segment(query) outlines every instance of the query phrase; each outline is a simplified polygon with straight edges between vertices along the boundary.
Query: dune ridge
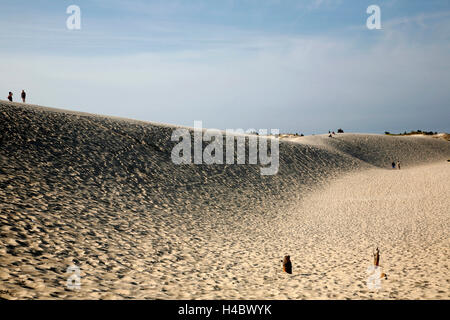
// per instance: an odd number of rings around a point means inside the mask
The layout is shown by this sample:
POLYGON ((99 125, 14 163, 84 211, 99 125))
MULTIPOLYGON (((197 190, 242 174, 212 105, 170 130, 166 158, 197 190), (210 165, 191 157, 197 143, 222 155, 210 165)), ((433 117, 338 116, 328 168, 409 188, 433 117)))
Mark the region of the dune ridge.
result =
MULTIPOLYGON (((357 134, 341 134, 333 138, 322 136, 303 137, 297 141, 280 141, 280 169, 276 176, 260 176, 259 165, 174 165, 169 156, 175 143, 170 140, 174 126, 88 114, 0 101, 0 242, 0 297, 8 299, 26 298, 149 299, 221 299, 340 298, 377 297, 377 293, 369 293, 363 288, 325 284, 332 269, 319 255, 335 252, 344 241, 343 230, 349 230, 347 225, 338 223, 328 210, 315 206, 313 199, 323 199, 321 195, 333 193, 332 208, 348 220, 348 212, 335 206, 339 202, 335 186, 349 177, 353 192, 359 182, 369 180, 367 174, 389 180, 393 171, 387 171, 393 159, 402 161, 404 181, 418 179, 427 186, 435 181, 439 187, 449 170, 446 160, 450 158, 450 144, 446 141, 429 138, 403 137, 357 134), (300 248, 310 248, 303 258, 309 263, 302 272, 293 272, 291 279, 280 271, 280 259, 290 252, 292 260, 299 256, 300 248), (66 269, 71 263, 81 267, 81 289, 77 291, 68 290, 66 269), (325 235, 328 227, 336 230, 336 248, 329 241, 321 242, 314 238, 325 235), (314 263, 319 267, 312 276, 310 269, 314 263), (434 173, 430 179, 421 171, 434 173), (324 213, 310 218, 313 211, 324 213), (442 169, 446 175, 435 177, 442 169)), ((433 282, 433 291, 421 298, 448 296, 448 277, 443 289, 433 282)), ((432 222, 437 225, 449 217, 441 212, 448 208, 448 200, 443 199, 432 222)), ((390 298, 408 298, 407 289, 400 286, 390 298)), ((359 252, 367 250, 368 242, 360 240, 359 252)), ((441 240, 438 247, 448 249, 448 241, 441 240)), ((356 236, 365 237, 365 229, 351 238, 357 243, 356 236)), ((438 237, 448 235, 445 230, 439 229, 438 237)), ((405 215, 400 214, 394 225, 401 222, 405 215)), ((363 282, 360 271, 355 281, 363 282)), ((447 189, 441 187, 436 197, 447 189)), ((421 185, 420 192, 430 189, 421 185)), ((363 259, 365 252, 355 260, 363 259)), ((341 273, 333 275, 340 280, 341 273)), ((356 252, 348 249, 349 256, 356 252)))

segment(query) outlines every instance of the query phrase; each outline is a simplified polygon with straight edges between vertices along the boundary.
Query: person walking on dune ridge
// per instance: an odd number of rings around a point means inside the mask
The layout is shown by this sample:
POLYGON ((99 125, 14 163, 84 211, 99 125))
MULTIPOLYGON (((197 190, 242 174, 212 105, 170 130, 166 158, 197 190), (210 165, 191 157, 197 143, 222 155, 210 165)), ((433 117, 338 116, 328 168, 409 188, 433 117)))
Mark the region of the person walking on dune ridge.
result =
POLYGON ((8 98, 8 100, 12 102, 13 100, 13 93, 11 92, 9 92, 9 94, 7 98, 8 98))
POLYGON ((26 99, 26 94, 24 90, 22 90, 21 97, 23 101, 24 104, 26 99))
POLYGON ((397 167, 399 171, 400 169, 400 161, 397 161, 397 167))
POLYGON ((392 169, 395 169, 396 165, 394 160, 392 163, 392 169))

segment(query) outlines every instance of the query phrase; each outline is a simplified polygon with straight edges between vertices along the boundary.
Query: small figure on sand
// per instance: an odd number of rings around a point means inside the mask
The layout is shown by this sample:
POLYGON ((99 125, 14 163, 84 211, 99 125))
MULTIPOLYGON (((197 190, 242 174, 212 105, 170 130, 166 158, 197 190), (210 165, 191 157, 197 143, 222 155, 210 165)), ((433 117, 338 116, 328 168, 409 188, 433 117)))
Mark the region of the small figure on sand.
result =
POLYGON ((400 161, 397 161, 397 167, 399 171, 400 169, 400 161))
POLYGON ((392 163, 392 169, 395 169, 396 165, 394 160, 392 163))
POLYGON ((22 89, 21 97, 23 101, 23 103, 25 103, 26 97, 26 92, 23 90, 22 89))
POLYGON ((13 94, 14 93, 10 92, 9 91, 8 100, 12 102, 13 100, 13 94))

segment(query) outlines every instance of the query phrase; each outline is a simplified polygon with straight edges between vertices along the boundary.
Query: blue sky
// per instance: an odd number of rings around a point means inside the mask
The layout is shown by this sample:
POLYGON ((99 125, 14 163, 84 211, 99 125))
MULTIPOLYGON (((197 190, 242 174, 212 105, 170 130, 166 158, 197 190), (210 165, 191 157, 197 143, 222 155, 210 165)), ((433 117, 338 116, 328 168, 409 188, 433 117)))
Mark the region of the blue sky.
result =
POLYGON ((194 120, 202 120, 205 127, 224 128, 277 128, 283 132, 322 133, 342 127, 347 131, 383 133, 416 129, 450 132, 450 1, 378 0, 285 0, 200 0, 120 1, 116 0, 72 1, 14 1, 0 2, 0 89, 4 92, 13 91, 17 99, 22 88, 28 92, 30 103, 144 120, 192 126, 194 120), (71 3, 81 7, 81 30, 70 31, 66 28, 67 8, 71 3), (366 29, 367 7, 373 3, 381 7, 381 30, 366 29))

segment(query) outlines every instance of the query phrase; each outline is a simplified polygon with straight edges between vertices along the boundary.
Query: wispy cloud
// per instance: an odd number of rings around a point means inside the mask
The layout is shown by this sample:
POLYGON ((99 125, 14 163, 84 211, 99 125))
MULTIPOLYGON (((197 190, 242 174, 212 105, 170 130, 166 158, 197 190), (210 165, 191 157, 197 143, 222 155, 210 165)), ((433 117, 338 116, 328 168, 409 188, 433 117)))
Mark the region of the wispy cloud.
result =
MULTIPOLYGON (((125 29, 109 30, 110 24, 103 25, 105 17, 88 21, 92 26, 79 33, 68 33, 66 29, 37 33, 27 26, 10 31, 4 21, 0 21, 0 42, 9 43, 10 47, 0 51, 0 74, 9 76, 0 78, 0 87, 3 91, 27 89, 32 102, 47 105, 162 122, 189 125, 196 119, 203 119, 205 126, 223 128, 272 128, 276 127, 286 131, 321 132, 340 126, 356 131, 395 131, 419 128, 437 130, 448 130, 450 73, 450 52, 448 12, 412 15, 383 21, 383 30, 371 32, 361 27, 346 27, 330 32, 292 34, 218 23, 162 20, 146 22, 138 18, 125 29), (24 42, 21 36, 31 36, 24 42)), ((181 9, 174 4, 170 7, 146 9, 175 12, 181 9)), ((275 7, 280 5, 275 1, 266 5, 275 7)), ((52 23, 40 27, 52 30, 52 23)), ((328 4, 321 2, 317 10, 328 4)), ((164 6, 162 2, 152 4, 164 6)))
POLYGON ((316 10, 325 7, 329 8, 336 7, 342 4, 342 1, 340 0, 312 0, 304 6, 310 10, 316 10))

